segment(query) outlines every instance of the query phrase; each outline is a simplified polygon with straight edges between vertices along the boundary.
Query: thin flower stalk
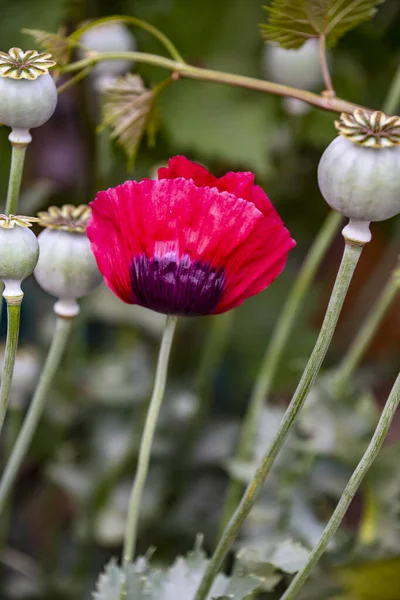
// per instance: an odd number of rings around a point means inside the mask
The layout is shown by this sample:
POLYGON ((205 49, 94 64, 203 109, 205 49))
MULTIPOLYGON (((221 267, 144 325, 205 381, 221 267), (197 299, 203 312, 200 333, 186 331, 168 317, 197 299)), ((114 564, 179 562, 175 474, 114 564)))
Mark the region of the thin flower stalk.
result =
POLYGON ((353 245, 346 243, 342 260, 321 329, 313 351, 307 364, 302 377, 271 445, 261 462, 247 488, 238 506, 223 533, 209 564, 195 596, 195 600, 205 600, 211 588, 213 582, 221 566, 233 544, 242 525, 247 517, 259 494, 279 452, 291 429, 306 399, 308 393, 317 376, 329 346, 354 272, 362 251, 362 246, 353 245))
POLYGON ((90 65, 89 67, 80 71, 73 77, 61 84, 57 87, 57 91, 58 95, 60 95, 78 83, 82 80, 91 72, 92 68, 90 65))
POLYGON ((400 279, 399 266, 397 266, 392 273, 377 300, 354 339, 343 359, 339 365, 335 374, 334 389, 335 395, 339 396, 343 395, 351 377, 361 360, 379 326, 391 305, 399 292, 400 286, 400 279))
POLYGON ((134 557, 136 546, 139 515, 143 491, 147 477, 151 455, 151 451, 157 422, 163 399, 166 385, 170 353, 177 321, 177 316, 167 316, 166 322, 160 348, 153 391, 150 401, 145 424, 140 445, 136 475, 132 489, 129 502, 128 515, 123 552, 123 559, 124 563, 129 563, 134 557))
POLYGON ((72 323, 72 319, 67 319, 58 317, 51 345, 36 389, 23 424, 0 482, 0 516, 5 508, 8 497, 19 471, 21 465, 29 449, 30 445, 43 411, 50 389, 64 353, 71 329, 72 323))
POLYGON ((22 176, 26 151, 27 145, 25 144, 12 143, 12 154, 6 203, 5 214, 17 214, 18 204, 19 200, 22 176))
POLYGON ((400 373, 395 382, 385 406, 374 434, 368 447, 347 485, 333 514, 318 542, 312 551, 306 564, 303 568, 296 576, 283 596, 280 600, 292 600, 296 598, 311 572, 313 568, 317 563, 326 549, 340 525, 347 511, 365 476, 371 467, 377 457, 382 446, 397 409, 400 402, 400 373))
POLYGON ((21 302, 17 304, 8 303, 7 308, 7 314, 8 318, 7 333, 5 352, 4 364, 1 382, 0 397, 0 434, 2 429, 9 402, 11 390, 13 374, 18 343, 20 320, 20 316, 21 302))
POLYGON ((383 112, 390 115, 397 112, 400 100, 400 65, 396 71, 391 83, 382 108, 383 112))
MULTIPOLYGON (((300 310, 304 302, 307 293, 324 256, 332 241, 339 229, 342 219, 339 213, 332 211, 326 219, 308 253, 282 309, 266 350, 253 388, 243 426, 240 440, 236 455, 236 461, 243 461, 251 460, 258 425, 265 403, 275 379, 276 373, 300 310)), ((243 490, 242 483, 234 480, 230 484, 225 503, 222 520, 222 529, 226 525, 239 501, 243 490)))
POLYGON ((332 98, 296 88, 255 78, 196 67, 182 62, 152 54, 151 53, 133 52, 120 52, 98 53, 94 56, 77 61, 62 68, 64 73, 78 71, 103 60, 115 60, 126 59, 137 63, 149 64, 170 70, 178 76, 191 79, 219 83, 258 91, 275 95, 296 98, 310 104, 331 112, 346 112, 350 113, 360 106, 336 97, 332 98))
POLYGON ((321 35, 319 40, 320 60, 321 70, 323 78, 326 88, 326 92, 328 92, 332 97, 335 96, 335 92, 332 81, 330 73, 329 68, 327 57, 326 44, 326 39, 325 35, 321 35))
POLYGON ((102 25, 116 21, 121 22, 138 27, 148 32, 160 42, 169 53, 172 58, 177 61, 183 63, 185 62, 181 55, 171 40, 167 36, 154 26, 145 21, 132 16, 122 15, 113 15, 113 16, 101 18, 90 22, 72 33, 68 39, 73 45, 79 45, 79 40, 85 32, 100 25, 102 25))

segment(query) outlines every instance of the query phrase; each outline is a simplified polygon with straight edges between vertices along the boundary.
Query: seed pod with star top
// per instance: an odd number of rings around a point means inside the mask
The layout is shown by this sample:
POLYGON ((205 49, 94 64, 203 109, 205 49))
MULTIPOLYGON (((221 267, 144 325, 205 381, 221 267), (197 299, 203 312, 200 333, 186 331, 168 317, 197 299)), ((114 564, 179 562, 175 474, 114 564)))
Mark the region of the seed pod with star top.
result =
POLYGON ((101 277, 86 234, 86 227, 90 217, 90 208, 86 205, 75 206, 71 205, 65 205, 61 207, 52 206, 47 211, 38 213, 39 223, 44 229, 38 236, 40 255, 38 263, 34 273, 35 278, 43 290, 58 298, 54 311, 60 316, 67 317, 75 316, 79 311, 77 299, 87 295, 101 283, 101 277))

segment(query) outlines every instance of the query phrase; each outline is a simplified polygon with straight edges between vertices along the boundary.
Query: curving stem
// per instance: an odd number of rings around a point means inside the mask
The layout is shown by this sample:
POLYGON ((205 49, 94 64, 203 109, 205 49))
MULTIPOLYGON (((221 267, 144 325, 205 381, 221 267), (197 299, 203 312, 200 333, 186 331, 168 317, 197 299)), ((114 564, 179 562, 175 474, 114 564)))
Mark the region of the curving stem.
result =
POLYGON ((258 91, 275 95, 296 98, 319 108, 333 112, 346 112, 350 113, 361 106, 336 97, 329 97, 293 87, 251 77, 201 68, 185 63, 149 53, 132 51, 130 52, 116 52, 94 53, 89 57, 69 64, 62 68, 63 73, 74 72, 94 65, 103 60, 117 60, 124 59, 139 63, 154 65, 172 71, 176 77, 180 77, 223 84, 258 91))
POLYGON ((165 326, 161 343, 152 395, 150 401, 145 424, 140 445, 136 475, 133 485, 129 502, 128 515, 123 552, 123 559, 124 563, 129 563, 133 559, 135 552, 137 536, 138 521, 143 490, 145 485, 150 461, 152 445, 158 417, 164 395, 166 383, 170 353, 177 321, 177 316, 168 315, 165 326))
POLYGON ((317 544, 312 551, 306 564, 303 568, 296 576, 283 596, 280 600, 293 600, 301 589, 311 572, 313 568, 319 560, 339 527, 348 508, 364 478, 377 456, 382 446, 393 418, 400 402, 400 374, 399 374, 389 396, 372 439, 367 449, 347 485, 333 514, 317 544))
POLYGON ((13 131, 9 137, 12 147, 12 151, 10 171, 8 185, 7 197, 6 201, 5 214, 16 214, 17 212, 19 198, 26 150, 31 138, 29 132, 24 132, 25 134, 21 140, 18 132, 13 131), (18 141, 14 140, 16 134, 18 141))
POLYGON ((16 478, 20 467, 26 455, 44 408, 49 391, 61 361, 69 336, 73 319, 58 317, 51 345, 36 389, 21 429, 8 461, 3 475, 0 482, 0 516, 5 507, 6 502, 12 486, 16 478))
POLYGON ((326 39, 325 35, 321 35, 319 40, 320 60, 321 70, 323 78, 325 85, 326 91, 331 97, 335 97, 335 92, 332 81, 331 77, 327 58, 326 43, 326 39))
POLYGON ((6 344, 3 371, 1 380, 0 401, 0 434, 3 425, 9 401, 11 390, 14 367, 18 343, 20 320, 20 315, 22 296, 17 303, 7 302, 7 315, 8 319, 6 344))
POLYGON ((286 411, 281 424, 267 452, 263 458, 232 517, 226 527, 211 559, 195 596, 195 600, 206 600, 214 580, 221 566, 233 544, 242 525, 247 517, 259 494, 279 452, 283 445, 306 399, 308 393, 319 371, 329 346, 354 272, 362 251, 362 245, 352 245, 346 241, 342 260, 321 329, 314 348, 295 393, 286 411))
MULTIPOLYGON (((328 215, 310 249, 285 302, 270 339, 254 384, 244 422, 236 455, 236 461, 247 461, 252 458, 255 438, 258 425, 264 406, 274 380, 281 359, 299 312, 303 304, 307 293, 324 256, 333 239, 337 233, 343 217, 338 213, 332 210, 328 215)), ((240 499, 243 489, 242 483, 234 480, 230 484, 226 497, 221 526, 225 527, 240 499)))

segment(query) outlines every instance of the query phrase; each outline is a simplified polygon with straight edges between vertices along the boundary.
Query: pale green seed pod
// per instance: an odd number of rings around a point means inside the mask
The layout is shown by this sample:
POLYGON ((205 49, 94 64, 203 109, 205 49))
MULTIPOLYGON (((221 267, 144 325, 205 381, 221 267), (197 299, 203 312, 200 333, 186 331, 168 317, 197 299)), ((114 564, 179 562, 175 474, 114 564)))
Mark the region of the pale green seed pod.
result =
POLYGON ((73 316, 79 312, 79 307, 75 299, 85 296, 95 289, 101 283, 102 278, 90 247, 90 243, 85 232, 90 215, 90 209, 85 205, 78 206, 66 205, 61 208, 51 206, 47 212, 39 213, 40 224, 47 228, 38 235, 40 255, 34 274, 36 280, 42 289, 59 299, 55 307, 56 312, 61 316, 73 316))
MULTIPOLYGON (((319 48, 319 41, 315 39, 309 39, 299 49, 291 50, 283 48, 276 44, 265 44, 263 58, 263 69, 266 78, 273 81, 281 84, 295 87, 306 90, 317 90, 323 86, 323 81, 321 72, 319 48)), ((299 116, 304 115, 312 109, 310 105, 296 98, 284 97, 282 102, 285 110, 288 114, 299 116)))
POLYGON ((35 235, 29 228, 34 221, 38 221, 35 218, 10 215, 0 215, 0 278, 4 284, 4 288, 3 295, 8 303, 15 303, 19 304, 22 300, 23 294, 21 287, 21 282, 32 273, 38 261, 39 251, 38 241, 35 235))
POLYGON ((313 90, 323 85, 320 62, 319 43, 318 39, 311 39, 307 41, 298 49, 291 50, 283 48, 276 44, 265 44, 263 62, 264 70, 266 77, 278 83, 308 90, 313 90))
POLYGON ((389 117, 378 111, 371 114, 357 108, 352 115, 343 114, 336 125, 340 135, 328 146, 321 158, 318 169, 318 181, 321 192, 327 202, 331 207, 350 219, 352 223, 357 222, 370 222, 386 220, 400 213, 400 117, 389 117))
MULTIPOLYGON (((80 43, 91 50, 99 53, 108 52, 123 52, 134 51, 136 48, 135 38, 131 32, 123 23, 116 21, 111 21, 93 27, 84 32, 80 39, 80 43)), ((102 61, 95 65, 92 74, 96 77, 116 77, 123 74, 132 68, 133 62, 123 59, 102 61)), ((80 56, 84 57, 82 50, 79 50, 80 56)))
POLYGON ((42 125, 53 115, 57 102, 57 91, 55 82, 47 70, 56 63, 51 60, 51 55, 46 53, 40 54, 35 51, 24 52, 18 48, 11 48, 8 53, 0 52, 0 122, 16 130, 28 130, 42 125))

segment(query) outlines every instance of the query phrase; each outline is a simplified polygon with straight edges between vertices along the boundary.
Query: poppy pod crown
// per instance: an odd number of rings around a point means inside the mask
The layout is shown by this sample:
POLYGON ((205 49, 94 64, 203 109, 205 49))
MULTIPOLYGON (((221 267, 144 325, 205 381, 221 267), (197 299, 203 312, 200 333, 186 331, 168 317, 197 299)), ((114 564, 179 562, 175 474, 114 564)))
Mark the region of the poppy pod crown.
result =
POLYGON ((283 271, 288 252, 295 244, 272 205, 260 187, 254 184, 254 176, 250 173, 228 173, 220 178, 213 177, 204 167, 179 156, 169 160, 168 167, 159 168, 157 180, 128 181, 121 185, 99 193, 91 204, 92 214, 87 231, 100 270, 108 286, 124 302, 141 305, 162 313, 192 316, 222 313, 241 304, 245 299, 265 289, 283 271))

